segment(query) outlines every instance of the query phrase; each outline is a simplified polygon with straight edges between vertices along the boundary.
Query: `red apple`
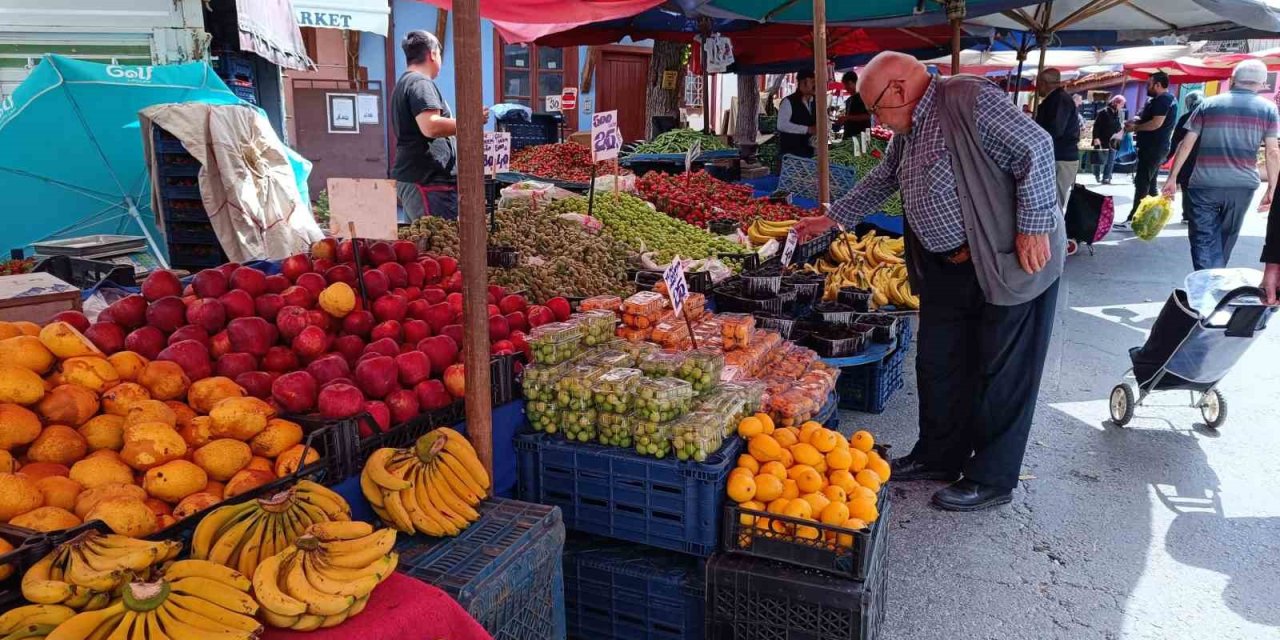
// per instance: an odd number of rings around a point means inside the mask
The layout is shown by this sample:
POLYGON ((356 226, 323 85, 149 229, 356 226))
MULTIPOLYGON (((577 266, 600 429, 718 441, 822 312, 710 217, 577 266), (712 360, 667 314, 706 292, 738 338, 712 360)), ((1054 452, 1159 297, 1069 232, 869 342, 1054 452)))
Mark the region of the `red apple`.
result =
POLYGON ((299 276, 295 283, 296 285, 305 288, 311 295, 312 300, 318 299, 321 292, 327 287, 328 283, 323 275, 319 273, 307 273, 299 276))
POLYGON ((455 317, 461 316, 463 312, 463 297, 461 293, 457 292, 451 292, 446 296, 446 300, 453 312, 455 317))
POLYGON ((295 254, 283 260, 281 264, 281 274, 291 282, 295 282, 301 275, 312 271, 312 263, 310 258, 304 254, 295 254))
POLYGON ((447 294, 442 288, 434 287, 430 288, 425 288, 422 292, 422 299, 432 305, 438 304, 447 300, 447 294))
POLYGON ((186 324, 186 306, 180 297, 166 296, 152 302, 148 307, 146 313, 146 323, 166 333, 171 333, 186 324))
POLYGON ((516 351, 523 354, 526 360, 532 360, 532 352, 525 333, 522 331, 512 331, 509 338, 516 351))
POLYGON ((376 321, 372 313, 364 310, 353 311, 343 318, 342 323, 342 329, 345 333, 364 337, 368 337, 376 321))
POLYGON ((323 278, 324 273, 335 264, 333 260, 316 258, 312 262, 313 266, 312 271, 323 278))
POLYGON ((355 259, 356 250, 359 249, 362 262, 368 263, 368 251, 367 242, 360 241, 358 242, 348 239, 339 242, 337 255, 335 261, 341 263, 354 263, 355 259))
POLYGON ((352 385, 344 384, 334 384, 324 387, 319 391, 317 403, 321 416, 327 419, 340 419, 352 417, 363 411, 365 399, 361 391, 352 385))
POLYGON ((264 400, 271 398, 271 391, 273 380, 272 374, 262 371, 250 371, 238 375, 233 379, 237 384, 244 388, 247 393, 252 396, 264 400))
POLYGON ((557 321, 562 322, 567 321, 572 312, 568 300, 562 297, 556 297, 547 301, 545 306, 551 310, 557 321))
POLYGON ((88 339, 104 353, 110 355, 125 348, 126 334, 124 329, 119 325, 112 322, 97 322, 92 325, 84 332, 84 336, 88 339))
POLYGON ((269 293, 260 297, 255 300, 255 311, 258 316, 270 322, 274 322, 280 311, 286 304, 282 295, 275 293, 269 293))
POLYGON ((376 318, 380 321, 394 320, 398 322, 403 320, 405 316, 407 308, 407 302, 403 297, 392 294, 386 295, 373 301, 372 307, 372 311, 376 318))
POLYGON ((367 345, 365 349, 365 354, 372 353, 392 357, 400 353, 399 344, 394 340, 387 338, 374 341, 367 345))
POLYGON ((512 341, 503 339, 492 343, 490 349, 491 355, 507 355, 515 353, 515 348, 512 341))
POLYGON ((266 274, 254 268, 245 266, 242 266, 235 269, 231 274, 229 280, 229 284, 232 289, 236 289, 244 291, 252 297, 255 297, 267 292, 266 274))
POLYGON ((172 271, 157 269, 151 272, 143 282, 141 286, 141 293, 148 301, 152 301, 171 296, 177 297, 181 295, 182 285, 179 279, 172 271))
POLYGON ((510 332, 508 323, 505 317, 500 315, 491 315, 488 320, 488 332, 491 342, 506 339, 510 332))
POLYGON ((312 295, 310 291, 305 287, 299 285, 295 285, 287 288, 280 294, 283 301, 286 306, 296 306, 305 309, 309 309, 313 307, 317 297, 312 295))
POLYGON ((231 276, 241 265, 240 263, 228 262, 213 268, 222 273, 229 283, 231 276))
POLYGON ((206 346, 195 340, 183 340, 167 347, 158 354, 156 360, 165 360, 174 362, 180 366, 192 382, 212 376, 212 366, 206 346))
POLYGON ((368 251, 370 262, 374 267, 388 262, 392 262, 396 260, 396 254, 390 243, 383 241, 377 241, 368 246, 368 251))
POLYGON ((216 361, 225 355, 232 352, 228 330, 224 330, 210 337, 210 342, 209 347, 211 358, 216 361))
POLYGON ((297 354, 293 352, 290 348, 282 346, 272 346, 267 350, 266 354, 262 357, 261 364, 262 369, 269 372, 280 373, 286 373, 298 369, 299 365, 297 354))
POLYGON ((150 326, 144 326, 128 334, 125 339, 125 349, 136 353, 148 359, 154 359, 166 345, 166 337, 158 328, 150 326))
POLYGON ((441 256, 437 258, 440 268, 442 277, 448 277, 457 272, 457 261, 455 258, 448 256, 441 256))
POLYGON ((69 310, 60 312, 53 317, 51 321, 58 321, 67 323, 82 333, 88 329, 90 325, 89 319, 80 311, 69 310))
POLYGON ((240 353, 233 352, 224 355, 217 360, 215 368, 216 375, 234 379, 244 373, 248 373, 257 369, 257 359, 254 355, 247 353, 240 353))
POLYGON ((146 322, 146 314, 148 307, 147 299, 139 294, 133 294, 118 300, 107 307, 103 313, 109 314, 107 318, 99 318, 99 321, 111 321, 126 329, 132 329, 143 326, 146 322))
POLYGON ((430 326, 433 333, 438 334, 444 326, 454 323, 459 313, 447 302, 443 302, 430 306, 427 310, 425 320, 430 326))
POLYGON ((431 360, 426 354, 416 350, 412 350, 397 355, 394 359, 398 369, 400 383, 407 387, 411 387, 423 380, 430 378, 432 373, 431 360))
POLYGON ((257 357, 265 356, 275 341, 274 333, 270 324, 266 319, 258 317, 234 318, 228 325, 227 332, 232 351, 252 354, 257 357))
POLYGON ((526 315, 528 326, 532 329, 547 323, 555 322, 555 315, 550 309, 544 306, 537 305, 533 305, 528 308, 526 315))
POLYGON ((371 336, 371 340, 375 341, 387 338, 394 340, 398 343, 402 338, 402 327, 400 322, 393 320, 388 320, 378 324, 372 329, 371 336))
POLYGON ((294 351, 300 356, 306 358, 314 358, 326 352, 329 346, 329 337, 323 328, 315 326, 309 326, 304 329, 292 340, 291 345, 294 351))
POLYGON ((357 358, 364 352, 366 346, 364 341, 360 336, 348 334, 337 337, 333 344, 333 350, 344 357, 348 364, 354 363, 357 358))
POLYGON ((330 285, 337 282, 343 282, 355 288, 357 284, 356 275, 353 267, 346 264, 339 264, 332 267, 325 273, 325 278, 330 285))
POLYGON ((273 274, 266 277, 266 292, 270 294, 279 294, 292 285, 291 280, 282 274, 273 274))
POLYGON ((368 397, 381 399, 398 387, 398 371, 394 358, 385 356, 375 356, 362 359, 356 364, 354 372, 355 381, 368 397))
POLYGON ((385 402, 391 413, 392 424, 398 424, 406 422, 416 417, 419 413, 419 401, 414 391, 410 389, 395 389, 385 397, 385 402))
POLYGON ((443 288, 448 292, 461 292, 462 288, 462 276, 461 272, 454 271, 456 272, 445 278, 443 288))
POLYGON ((202 344, 207 348, 212 347, 212 341, 209 333, 201 327, 197 325, 187 325, 181 327, 169 336, 167 344, 170 345, 186 340, 193 340, 202 344))
POLYGON ((429 257, 421 258, 417 263, 423 268, 423 285, 432 285, 441 282, 443 275, 440 263, 436 260, 429 257))
POLYGON ((414 346, 423 339, 432 335, 430 325, 421 320, 412 319, 405 321, 402 325, 402 338, 404 342, 414 346))
POLYGON ((368 299, 375 300, 383 296, 389 291, 390 287, 385 273, 377 269, 370 269, 363 272, 363 277, 365 289, 365 294, 368 299))
POLYGON ((406 316, 413 319, 426 321, 427 316, 427 311, 430 305, 426 300, 420 299, 416 299, 408 302, 406 306, 406 316))
POLYGON ((321 386, 335 378, 348 377, 351 372, 350 366, 344 357, 338 353, 331 353, 318 357, 309 364, 306 369, 321 386))
POLYGON ((311 247, 311 256, 314 258, 326 259, 331 260, 336 259, 338 244, 337 240, 333 238, 325 238, 313 243, 311 247))
POLYGON ((282 375, 275 379, 271 386, 271 395, 273 400, 289 413, 305 413, 310 411, 315 407, 317 398, 317 383, 307 371, 291 371, 282 375))
POLYGON ((358 427, 360 438, 370 437, 376 433, 383 433, 391 427, 391 414, 387 405, 381 401, 374 400, 364 402, 364 410, 369 416, 360 420, 358 427))
POLYGON ((419 401, 420 411, 432 411, 442 409, 452 404, 454 400, 440 379, 428 379, 415 386, 414 391, 419 401))
POLYGON ((335 384, 343 384, 350 385, 354 386, 354 382, 348 377, 337 377, 329 380, 320 385, 320 389, 335 384))
POLYGON ((501 311, 497 305, 492 303, 487 305, 486 311, 488 316, 501 315, 501 311))
POLYGON ((444 371, 443 380, 446 390, 455 398, 462 398, 465 394, 465 366, 461 364, 455 364, 450 366, 444 371))
POLYGON ((307 310, 301 307, 290 305, 281 309, 276 318, 276 325, 282 338, 287 340, 291 340, 299 334, 302 330, 310 325, 310 318, 307 310))
POLYGON ((409 285, 408 274, 405 267, 399 263, 395 262, 388 262, 378 265, 377 270, 385 276, 391 288, 402 288, 409 285))
POLYGON ((510 331, 528 331, 528 324, 524 312, 520 311, 515 311, 505 315, 510 331))
POLYGON ((186 311, 186 317, 189 324, 200 326, 210 333, 215 333, 220 330, 226 325, 227 317, 226 310, 220 301, 214 297, 203 297, 191 304, 186 311))
POLYGON ((199 272, 195 275, 192 281, 192 286, 196 295, 202 298, 216 298, 224 294, 229 290, 229 286, 227 278, 222 272, 215 269, 207 269, 199 272))
POLYGON ((431 362, 432 371, 442 372, 450 365, 456 363, 459 353, 459 345, 451 337, 438 335, 420 341, 417 345, 417 349, 427 355, 431 362))
POLYGON ((425 274, 425 270, 421 263, 417 262, 402 263, 406 273, 406 280, 409 286, 422 287, 425 283, 426 278, 425 274))
POLYGON ((217 299, 222 303, 227 319, 231 319, 255 315, 256 310, 253 296, 247 291, 243 289, 233 289, 217 299))
POLYGON ((464 343, 464 330, 461 324, 452 324, 441 328, 440 335, 447 336, 454 340, 455 343, 461 345, 464 343))
POLYGON ((527 302, 523 296, 516 294, 510 294, 501 298, 499 302, 499 307, 504 314, 508 314, 517 311, 525 311, 527 307, 527 302))
POLYGON ((486 290, 488 295, 491 299, 491 304, 497 304, 499 300, 500 300, 507 295, 505 288, 500 285, 494 284, 488 284, 486 290))
POLYGON ((406 264, 413 263, 418 257, 418 251, 415 243, 408 240, 396 240, 392 245, 396 261, 402 264, 406 264))

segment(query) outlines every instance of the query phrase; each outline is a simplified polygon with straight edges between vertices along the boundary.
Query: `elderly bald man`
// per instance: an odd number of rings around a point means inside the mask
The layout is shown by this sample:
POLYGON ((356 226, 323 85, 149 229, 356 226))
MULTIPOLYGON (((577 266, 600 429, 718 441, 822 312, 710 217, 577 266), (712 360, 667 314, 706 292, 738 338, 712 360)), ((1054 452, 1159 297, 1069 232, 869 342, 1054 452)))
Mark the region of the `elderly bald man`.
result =
MULTIPOLYGON (((849 228, 874 211, 894 192, 901 190, 904 205, 908 270, 913 288, 921 298, 916 365, 919 403, 919 439, 910 454, 892 462, 893 479, 954 481, 933 495, 933 504, 946 510, 971 511, 1008 503, 1017 484, 1049 344, 1065 250, 1065 232, 1055 186, 1054 147, 1049 135, 1025 114, 993 83, 975 76, 934 77, 914 58, 891 51, 876 56, 862 71, 858 90, 877 121, 895 131, 883 162, 828 210, 829 217, 849 228)), ((815 221, 802 228, 807 234, 823 223, 815 221)))

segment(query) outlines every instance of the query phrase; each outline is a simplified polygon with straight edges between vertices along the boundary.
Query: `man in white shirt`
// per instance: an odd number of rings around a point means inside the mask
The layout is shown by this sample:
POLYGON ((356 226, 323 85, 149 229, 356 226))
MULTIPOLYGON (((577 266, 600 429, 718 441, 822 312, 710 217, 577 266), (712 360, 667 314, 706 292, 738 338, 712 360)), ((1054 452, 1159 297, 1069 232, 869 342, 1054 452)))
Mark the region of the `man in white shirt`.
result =
POLYGON ((816 154, 812 144, 812 137, 815 133, 818 119, 815 109, 815 79, 812 71, 802 71, 797 74, 797 91, 782 100, 778 111, 777 128, 779 133, 780 153, 812 158, 816 154))

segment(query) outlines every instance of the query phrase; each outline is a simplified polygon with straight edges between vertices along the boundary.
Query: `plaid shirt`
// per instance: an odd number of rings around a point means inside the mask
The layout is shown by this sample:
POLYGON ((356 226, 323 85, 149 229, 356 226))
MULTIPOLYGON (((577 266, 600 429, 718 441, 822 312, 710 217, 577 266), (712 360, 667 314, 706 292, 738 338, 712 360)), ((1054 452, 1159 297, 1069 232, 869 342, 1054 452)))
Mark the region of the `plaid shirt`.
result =
MULTIPOLYGON (((901 190, 907 223, 927 251, 945 254, 966 244, 966 231, 955 177, 937 112, 937 78, 934 78, 913 111, 912 133, 894 135, 883 161, 831 208, 831 217, 848 228, 856 225, 864 216, 874 212, 896 191, 901 190)), ((1026 234, 1043 234, 1052 231, 1061 215, 1056 193, 1055 165, 1052 145, 1032 119, 1023 114, 995 84, 979 92, 974 111, 982 147, 990 158, 1017 181, 1018 232, 1026 234)))

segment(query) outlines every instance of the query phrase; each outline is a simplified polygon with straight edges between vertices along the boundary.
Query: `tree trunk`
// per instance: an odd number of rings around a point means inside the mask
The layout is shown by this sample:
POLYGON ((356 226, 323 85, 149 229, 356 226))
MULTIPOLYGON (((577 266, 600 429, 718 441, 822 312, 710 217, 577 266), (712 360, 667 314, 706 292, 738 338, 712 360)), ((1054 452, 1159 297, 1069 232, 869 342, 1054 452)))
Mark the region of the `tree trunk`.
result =
POLYGON ((736 145, 741 151, 744 158, 754 158, 755 154, 758 129, 758 118, 760 106, 759 76, 755 75, 737 74, 737 82, 738 110, 734 130, 734 140, 736 145))
POLYGON ((666 116, 679 117, 684 75, 683 58, 686 44, 663 41, 655 41, 649 65, 648 80, 646 88, 646 138, 653 139, 653 116, 666 116), (677 71, 676 89, 666 90, 662 88, 663 71, 677 71))

